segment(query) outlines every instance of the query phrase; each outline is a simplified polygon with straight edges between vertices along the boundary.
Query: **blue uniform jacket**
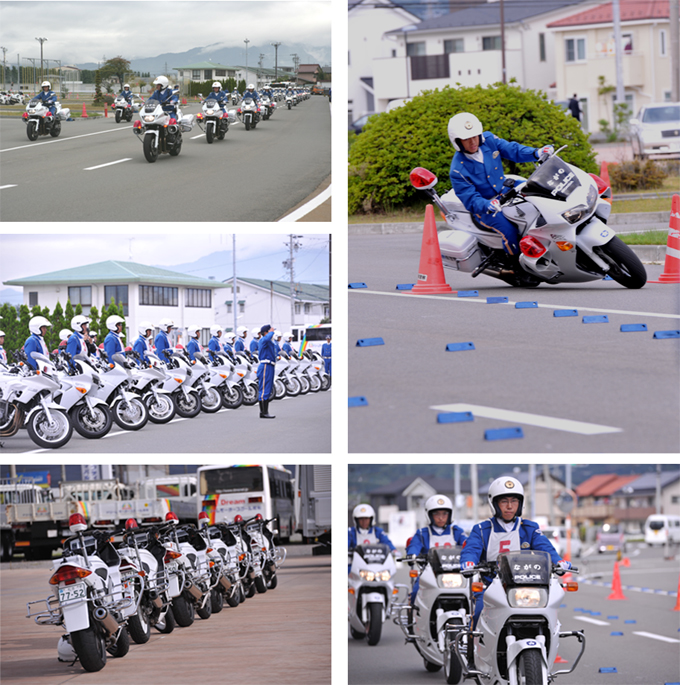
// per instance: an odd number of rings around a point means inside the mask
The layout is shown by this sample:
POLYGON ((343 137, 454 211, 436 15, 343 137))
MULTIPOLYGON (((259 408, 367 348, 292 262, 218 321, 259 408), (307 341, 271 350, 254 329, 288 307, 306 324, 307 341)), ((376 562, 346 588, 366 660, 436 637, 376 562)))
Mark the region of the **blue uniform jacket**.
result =
POLYGON ((38 369, 35 361, 31 356, 31 352, 36 352, 47 355, 48 353, 43 347, 45 344, 42 337, 35 334, 31 334, 24 344, 24 348, 27 358, 27 364, 34 370, 38 369))
POLYGON ((215 99, 223 110, 225 110, 227 102, 230 96, 228 91, 221 90, 216 94, 213 90, 205 99, 206 101, 211 99, 215 99))
POLYGON ((438 534, 429 526, 419 529, 408 544, 406 551, 406 555, 417 555, 426 554, 430 548, 431 537, 435 542, 437 537, 447 536, 453 533, 454 540, 459 545, 464 545, 467 539, 462 529, 455 525, 449 525, 444 529, 443 533, 438 534))
POLYGON ((486 212, 489 200, 497 196, 503 188, 504 174, 501 157, 516 162, 528 162, 537 160, 537 148, 525 146, 518 143, 506 141, 486 130, 483 134, 484 141, 478 149, 482 151, 484 160, 482 164, 471 159, 465 154, 459 151, 454 155, 450 169, 450 179, 454 190, 468 211, 481 215, 486 212))
POLYGON ((141 334, 135 341, 133 345, 133 350, 139 354, 141 358, 137 365, 141 365, 142 360, 148 361, 147 353, 148 349, 146 338, 141 334))
POLYGON ((55 92, 50 90, 46 92, 41 90, 35 97, 40 100, 46 105, 50 106, 54 104, 57 100, 57 96, 55 92))
POLYGON ((111 330, 106 337, 104 341, 104 348, 110 362, 114 361, 112 358, 114 354, 119 353, 123 351, 122 343, 119 337, 111 330))
POLYGON ((260 97, 259 96, 258 92, 256 90, 250 91, 246 90, 243 95, 243 99, 252 98, 255 102, 259 102, 260 97))
POLYGON ((223 351, 231 355, 233 352, 233 348, 231 344, 227 342, 225 342, 223 346, 223 351))
POLYGON ((167 335, 164 331, 160 331, 157 335, 154 340, 154 345, 156 349, 156 354, 162 361, 167 362, 168 360, 166 356, 163 352, 166 349, 170 349, 170 344, 167 335))
POLYGON ((321 352, 322 358, 326 359, 327 358, 331 358, 332 354, 332 344, 330 343, 325 343, 322 345, 321 352))
POLYGON ((191 338, 188 343, 186 349, 190 359, 193 361, 195 357, 194 358, 195 353, 201 351, 201 346, 195 338, 191 338))
POLYGON ((176 112, 176 108, 179 98, 178 94, 173 94, 173 91, 170 87, 165 89, 154 91, 152 95, 147 100, 147 102, 151 100, 158 100, 163 106, 163 110, 167 112, 176 112))
POLYGON ((294 351, 292 346, 291 345, 287 340, 283 345, 282 349, 286 354, 292 355, 294 351))
POLYGON ((259 348, 259 340, 255 339, 252 339, 249 348, 251 353, 257 353, 259 348))
POLYGON ((273 340, 274 331, 270 331, 260 339, 258 343, 258 357, 260 361, 267 360, 275 362, 276 361, 277 353, 276 346, 273 340))
MULTIPOLYGON (((395 550, 395 547, 387 535, 385 534, 383 529, 379 527, 371 527, 368 532, 373 532, 376 536, 379 542, 388 545, 391 550, 395 550)), ((348 549, 353 549, 358 544, 356 527, 353 526, 348 529, 348 549)))
MULTIPOLYGON (((78 354, 82 353, 82 347, 83 335, 76 331, 74 331, 67 341, 66 352, 73 357, 78 354)), ((75 368, 74 361, 70 359, 69 364, 71 368, 75 368)), ((87 355, 87 352, 84 353, 87 355)))
POLYGON ((134 95, 131 90, 126 91, 124 90, 118 95, 124 97, 127 102, 131 103, 134 96, 134 95))
POLYGON ((208 348, 211 357, 214 361, 217 357, 215 353, 221 351, 221 346, 219 338, 216 336, 212 336, 208 344, 208 348))
MULTIPOLYGON (((492 528, 497 532, 503 532, 502 528, 495 517, 474 525, 461 556, 461 565, 471 561, 475 564, 486 561, 486 551, 492 528)), ((541 550, 549 553, 554 564, 558 563, 561 558, 550 541, 542 534, 537 523, 533 521, 521 519, 519 534, 521 549, 528 549, 541 550)))
POLYGON ((234 349, 236 352, 243 351, 245 350, 245 343, 243 338, 239 337, 238 337, 235 342, 234 349))

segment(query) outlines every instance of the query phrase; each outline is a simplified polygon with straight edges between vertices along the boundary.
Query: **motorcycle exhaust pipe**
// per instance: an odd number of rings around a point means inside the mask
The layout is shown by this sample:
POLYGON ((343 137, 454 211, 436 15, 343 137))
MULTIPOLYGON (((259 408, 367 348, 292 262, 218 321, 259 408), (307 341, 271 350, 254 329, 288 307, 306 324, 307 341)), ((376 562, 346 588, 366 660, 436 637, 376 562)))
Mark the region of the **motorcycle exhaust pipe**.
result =
POLYGON ((276 569, 275 563, 274 562, 270 562, 268 565, 268 568, 271 573, 274 573, 276 569))
POLYGON ((95 619, 100 622, 109 634, 114 634, 120 627, 118 623, 108 611, 103 607, 97 607, 93 613, 95 619))
POLYGON ((248 573, 248 577, 252 579, 253 581, 256 577, 256 572, 253 570, 252 570, 248 573))
POLYGON ((157 591, 153 591, 149 592, 149 597, 154 605, 156 607, 160 609, 163 605, 163 604, 162 600, 157 591))
POLYGON ((219 581, 222 586, 223 586, 225 590, 229 590, 232 586, 232 584, 229 579, 224 576, 221 576, 219 581))
POLYGON ((199 588, 194 584, 190 581, 188 579, 185 583, 184 589, 188 591, 196 600, 200 600, 202 598, 203 594, 199 588))

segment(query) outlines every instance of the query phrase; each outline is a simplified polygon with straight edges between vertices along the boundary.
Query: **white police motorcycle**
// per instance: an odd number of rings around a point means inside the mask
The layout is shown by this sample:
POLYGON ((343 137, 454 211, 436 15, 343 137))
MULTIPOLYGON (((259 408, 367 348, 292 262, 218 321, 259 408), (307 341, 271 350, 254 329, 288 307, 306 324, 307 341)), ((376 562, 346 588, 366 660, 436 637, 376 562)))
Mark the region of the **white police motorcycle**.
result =
POLYGON ((55 114, 53 115, 48 107, 39 98, 33 98, 27 103, 26 110, 22 115, 22 119, 27 126, 26 130, 27 136, 30 141, 35 141, 40 136, 45 136, 49 135, 55 138, 59 136, 61 132, 62 121, 68 120, 70 116, 70 108, 63 108, 59 102, 55 102, 55 114))
POLYGON ((182 145, 182 132, 188 132, 192 130, 194 123, 194 115, 190 114, 183 117, 178 107, 176 118, 173 112, 166 112, 160 102, 156 100, 148 100, 140 109, 139 118, 133 125, 133 132, 143 144, 144 156, 149 163, 155 162, 160 154, 168 154, 172 156, 179 156, 182 145))

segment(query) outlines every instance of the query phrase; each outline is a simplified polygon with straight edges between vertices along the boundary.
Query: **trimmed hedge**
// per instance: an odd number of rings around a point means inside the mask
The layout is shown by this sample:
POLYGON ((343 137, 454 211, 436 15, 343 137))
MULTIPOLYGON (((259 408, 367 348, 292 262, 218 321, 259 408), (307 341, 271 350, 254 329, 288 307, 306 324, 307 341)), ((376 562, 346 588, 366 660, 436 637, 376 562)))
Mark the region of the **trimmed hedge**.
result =
MULTIPOLYGON (((452 115, 466 110, 479 117, 485 129, 505 139, 536 147, 552 144, 556 149, 566 144, 570 145, 559 154, 562 158, 588 172, 598 172, 593 150, 578 122, 548 101, 544 93, 528 90, 523 92, 515 83, 505 85, 498 83, 488 87, 458 88, 447 87, 442 90, 426 91, 403 106, 371 117, 364 130, 352 143, 349 153, 348 187, 349 213, 388 211, 411 203, 418 194, 409 183, 409 172, 416 166, 426 167, 440 178, 437 190, 441 194, 450 189, 449 169, 454 150, 448 138, 447 125, 452 115)), ((534 164, 516 164, 503 160, 506 173, 530 174, 534 164)))

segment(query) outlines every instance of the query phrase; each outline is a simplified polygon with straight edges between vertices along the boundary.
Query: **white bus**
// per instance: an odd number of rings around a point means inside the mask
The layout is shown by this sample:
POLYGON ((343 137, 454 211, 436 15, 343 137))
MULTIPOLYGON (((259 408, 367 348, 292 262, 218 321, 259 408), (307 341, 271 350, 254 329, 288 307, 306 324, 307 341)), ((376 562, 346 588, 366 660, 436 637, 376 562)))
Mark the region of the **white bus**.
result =
POLYGON ((300 353, 308 349, 310 349, 320 353, 322 346, 326 341, 326 336, 332 334, 332 325, 328 323, 326 324, 319 324, 307 327, 299 326, 294 326, 292 330, 293 338, 293 347, 300 353))
POLYGON ((645 523, 645 542, 649 545, 671 543, 680 544, 680 516, 674 515, 669 515, 655 514, 649 516, 645 523))
POLYGON ((295 528, 294 501, 294 481, 292 473, 280 465, 217 465, 198 467, 197 472, 198 481, 197 496, 197 514, 204 510, 209 515, 211 524, 221 522, 232 522, 238 513, 245 519, 250 518, 259 513, 265 519, 275 518, 277 522, 271 526, 279 530, 279 538, 286 542, 295 528))

